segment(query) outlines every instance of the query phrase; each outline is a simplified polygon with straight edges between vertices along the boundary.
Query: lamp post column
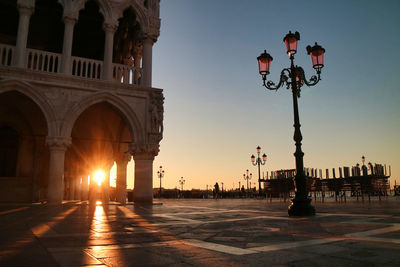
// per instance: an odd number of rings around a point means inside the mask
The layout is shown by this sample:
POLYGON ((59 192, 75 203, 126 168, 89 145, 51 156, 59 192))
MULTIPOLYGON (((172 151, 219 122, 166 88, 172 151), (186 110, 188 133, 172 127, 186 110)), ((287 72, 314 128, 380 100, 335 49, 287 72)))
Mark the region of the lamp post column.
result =
POLYGON ((185 181, 182 176, 180 180, 179 181, 179 182, 181 186, 181 190, 183 194, 183 186, 185 182, 185 181))
POLYGON ((161 198, 162 188, 162 179, 164 175, 164 171, 165 172, 162 168, 162 166, 160 166, 159 169, 158 173, 157 171, 158 177, 160 180, 159 194, 159 198, 161 198))
POLYGON ((259 195, 261 195, 261 180, 260 171, 260 167, 261 163, 259 158, 258 165, 258 177, 259 191, 259 195))
POLYGON ((260 158, 261 148, 259 145, 256 149, 257 151, 257 160, 253 154, 251 157, 251 161, 254 166, 258 165, 258 175, 259 191, 259 195, 261 195, 261 173, 260 169, 261 165, 265 165, 266 164, 267 156, 265 153, 262 155, 262 159, 260 158))
POLYGON ((249 177, 249 171, 247 168, 246 173, 247 174, 243 174, 243 178, 247 181, 247 193, 249 193, 249 181, 252 177, 252 173, 251 172, 249 177))
POLYGON ((284 68, 281 72, 279 83, 275 85, 275 83, 271 81, 267 81, 266 77, 270 72, 270 66, 273 59, 265 50, 257 59, 259 64, 259 72, 262 76, 263 86, 270 90, 277 90, 286 84, 289 89, 290 86, 292 90, 294 117, 294 138, 296 149, 294 154, 296 163, 295 186, 295 197, 288 209, 289 216, 306 216, 315 215, 315 210, 313 206, 311 206, 311 199, 308 198, 307 189, 307 182, 304 173, 303 153, 301 147, 302 135, 300 129, 300 123, 298 111, 298 104, 297 100, 300 96, 300 89, 304 84, 310 87, 316 85, 320 80, 321 69, 324 67, 324 57, 325 49, 316 43, 313 47, 309 46, 306 47, 307 52, 311 57, 312 63, 317 75, 313 75, 309 80, 306 79, 303 68, 294 65, 294 56, 297 51, 297 43, 300 38, 300 34, 297 32, 293 33, 289 31, 283 40, 286 46, 287 54, 289 55, 291 63, 290 68, 284 68))
POLYGON ((307 194, 307 182, 306 178, 304 174, 304 165, 303 160, 304 154, 301 148, 302 142, 302 136, 300 128, 301 127, 299 117, 298 106, 298 102, 299 90, 296 78, 297 78, 297 72, 293 62, 295 57, 292 54, 290 57, 291 62, 290 73, 292 93, 293 100, 294 122, 294 134, 293 138, 295 142, 296 150, 294 154, 295 158, 296 167, 295 184, 295 198, 293 199, 291 204, 288 208, 288 214, 291 216, 300 216, 315 215, 315 208, 311 204, 311 200, 307 194))

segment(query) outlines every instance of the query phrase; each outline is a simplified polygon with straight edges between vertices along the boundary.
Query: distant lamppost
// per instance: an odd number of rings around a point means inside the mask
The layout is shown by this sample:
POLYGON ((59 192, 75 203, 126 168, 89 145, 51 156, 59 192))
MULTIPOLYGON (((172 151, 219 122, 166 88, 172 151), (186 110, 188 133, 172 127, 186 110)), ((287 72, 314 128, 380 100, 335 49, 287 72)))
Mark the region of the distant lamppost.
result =
POLYGON ((262 159, 260 158, 261 148, 260 146, 257 146, 256 151, 257 149, 257 159, 253 154, 251 157, 251 161, 254 166, 257 166, 258 164, 258 175, 259 191, 259 195, 261 195, 261 184, 260 169, 260 165, 264 165, 266 164, 267 156, 265 153, 262 155, 262 159))
POLYGON ((365 156, 362 156, 361 158, 363 166, 365 166, 365 156))
POLYGON ((290 216, 307 216, 315 214, 315 209, 311 204, 311 200, 308 196, 306 185, 306 178, 304 174, 304 167, 303 158, 304 154, 301 149, 302 133, 301 135, 297 100, 300 96, 300 88, 305 84, 308 86, 315 86, 320 80, 321 69, 324 67, 324 57, 325 49, 316 43, 313 47, 309 46, 306 47, 307 52, 311 57, 313 67, 316 71, 317 75, 313 75, 309 81, 305 78, 304 68, 294 65, 294 56, 297 51, 297 41, 300 40, 300 34, 297 32, 293 33, 289 32, 283 39, 286 46, 287 53, 290 58, 291 64, 289 68, 285 68, 281 71, 279 83, 276 85, 271 81, 266 81, 266 77, 270 72, 270 66, 273 59, 265 50, 257 59, 259 66, 259 72, 262 76, 263 86, 270 90, 277 90, 286 84, 287 89, 292 88, 294 116, 294 138, 296 149, 294 154, 296 163, 295 188, 295 196, 291 204, 288 208, 288 212, 290 216))
POLYGON ((161 183, 162 185, 161 181, 164 176, 164 172, 165 172, 162 168, 162 166, 160 166, 159 169, 158 173, 157 171, 158 177, 160 180, 160 182, 159 195, 161 199, 162 186, 161 183))
POLYGON ((179 182, 181 186, 181 190, 183 193, 183 186, 185 182, 185 181, 182 176, 180 180, 179 181, 179 182))
POLYGON ((252 174, 251 172, 249 176, 249 171, 247 168, 246 173, 247 174, 243 174, 243 177, 246 181, 247 179, 247 190, 249 193, 249 180, 252 179, 252 174))

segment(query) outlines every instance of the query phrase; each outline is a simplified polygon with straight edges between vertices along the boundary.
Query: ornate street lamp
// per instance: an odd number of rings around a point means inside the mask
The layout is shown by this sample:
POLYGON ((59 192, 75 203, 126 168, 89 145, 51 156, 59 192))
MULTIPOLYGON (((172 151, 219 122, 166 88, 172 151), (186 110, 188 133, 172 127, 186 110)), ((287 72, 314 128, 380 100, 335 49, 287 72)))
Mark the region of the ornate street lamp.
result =
POLYGON ((365 156, 362 156, 361 159, 364 167, 365 163, 365 156))
POLYGON ((179 182, 181 186, 181 190, 183 193, 183 186, 185 182, 185 181, 182 176, 180 180, 179 181, 179 182))
POLYGON ((313 47, 309 46, 306 47, 307 52, 311 57, 313 67, 316 71, 317 75, 313 75, 308 81, 305 77, 304 69, 294 64, 294 56, 297 52, 297 43, 300 39, 300 34, 297 32, 293 33, 289 32, 284 38, 283 40, 286 46, 286 51, 290 58, 291 64, 289 68, 286 68, 281 71, 279 83, 277 85, 271 81, 267 81, 266 77, 269 73, 271 63, 273 59, 265 50, 257 59, 259 66, 259 72, 262 76, 263 86, 270 90, 277 90, 286 84, 287 89, 291 88, 293 97, 294 121, 294 138, 296 149, 294 154, 296 163, 295 188, 295 197, 288 209, 289 216, 307 216, 315 214, 315 209, 311 204, 311 200, 308 196, 306 185, 306 178, 304 174, 304 167, 303 158, 304 154, 301 149, 302 133, 301 135, 297 100, 300 96, 301 87, 305 84, 308 86, 315 86, 320 80, 321 69, 324 67, 324 57, 325 49, 316 43, 313 47))
POLYGON ((249 176, 249 171, 247 168, 246 173, 247 174, 243 174, 243 177, 246 181, 247 179, 247 190, 249 193, 249 180, 253 179, 252 178, 252 174, 251 172, 249 176))
POLYGON ((257 159, 253 154, 251 157, 251 161, 254 166, 257 166, 258 164, 258 175, 259 191, 259 195, 261 195, 261 182, 260 169, 260 165, 265 165, 267 159, 267 155, 264 153, 262 156, 262 160, 260 157, 261 149, 259 145, 256 149, 258 154, 257 159))
POLYGON ((159 196, 161 199, 161 191, 162 193, 161 189, 162 191, 161 181, 164 176, 164 172, 165 172, 162 168, 162 166, 160 166, 159 169, 158 173, 157 171, 158 177, 160 180, 159 196))

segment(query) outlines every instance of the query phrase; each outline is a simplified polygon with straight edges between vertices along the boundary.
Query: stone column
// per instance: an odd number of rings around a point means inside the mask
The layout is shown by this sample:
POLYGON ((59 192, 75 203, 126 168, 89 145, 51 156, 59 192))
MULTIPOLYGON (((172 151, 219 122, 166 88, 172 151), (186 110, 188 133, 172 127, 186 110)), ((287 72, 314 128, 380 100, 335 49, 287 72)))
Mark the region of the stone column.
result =
POLYGON ((73 37, 74 27, 77 20, 78 19, 72 16, 64 16, 64 25, 65 23, 64 33, 63 46, 62 57, 61 72, 65 74, 71 74, 71 55, 72 51, 73 37))
POLYGON ((104 51, 103 72, 103 79, 106 80, 112 80, 113 78, 112 65, 113 54, 113 50, 114 34, 117 29, 117 25, 108 23, 103 23, 103 28, 105 32, 105 42, 104 51))
POLYGON ((73 160, 72 164, 70 166, 69 177, 70 195, 69 199, 71 200, 75 200, 80 198, 79 197, 77 194, 77 186, 78 174, 77 176, 78 171, 77 164, 77 160, 73 160))
POLYGON ((95 204, 98 199, 101 198, 100 193, 102 193, 102 190, 99 189, 101 189, 98 185, 97 181, 94 179, 94 175, 95 173, 93 170, 93 168, 91 168, 92 170, 90 173, 90 181, 88 193, 88 197, 89 203, 94 204, 95 204))
POLYGON ((134 63, 135 70, 133 80, 134 78, 134 83, 135 85, 139 85, 139 78, 141 78, 139 70, 141 68, 142 50, 142 44, 140 41, 136 41, 134 45, 133 53, 134 63))
POLYGON ((114 161, 112 161, 106 166, 105 167, 105 175, 104 180, 102 184, 102 187, 103 203, 108 203, 110 199, 110 170, 114 163, 114 161))
POLYGON ((127 176, 127 165, 130 160, 131 156, 130 154, 123 154, 118 157, 116 161, 117 166, 117 170, 116 191, 116 201, 120 202, 122 204, 126 204, 126 200, 127 194, 126 196, 127 176))
POLYGON ((142 85, 147 87, 151 87, 152 85, 152 47, 154 43, 153 39, 152 39, 148 37, 143 40, 143 55, 142 64, 143 70, 142 85))
POLYGON ((75 196, 74 200, 80 200, 81 198, 81 177, 77 174, 75 174, 74 177, 74 184, 75 192, 75 196))
POLYGON ((64 164, 64 200, 73 200, 74 196, 73 187, 73 174, 72 165, 69 161, 68 163, 65 159, 64 164))
POLYGON ((70 189, 69 200, 74 200, 76 199, 75 194, 76 187, 75 189, 76 178, 75 175, 73 175, 69 177, 69 183, 70 189))
POLYGON ((159 150, 159 144, 146 144, 148 145, 135 146, 131 147, 131 152, 133 156, 135 164, 135 169, 134 192, 134 201, 137 202, 148 203, 152 203, 153 199, 153 163, 154 157, 158 154, 159 150))
POLYGON ((67 148, 71 143, 71 139, 63 137, 47 137, 46 142, 49 148, 50 152, 49 172, 48 191, 48 204, 61 204, 63 199, 63 193, 64 187, 63 183, 64 175, 64 166, 65 152, 67 148))
POLYGON ((88 189, 89 191, 88 182, 88 175, 87 173, 83 173, 82 176, 81 193, 81 200, 84 201, 88 200, 88 189))
POLYGON ((21 68, 25 68, 26 49, 29 29, 29 24, 30 18, 34 10, 35 1, 23 1, 19 0, 17 4, 19 13, 19 20, 17 36, 15 52, 13 58, 13 65, 21 68))

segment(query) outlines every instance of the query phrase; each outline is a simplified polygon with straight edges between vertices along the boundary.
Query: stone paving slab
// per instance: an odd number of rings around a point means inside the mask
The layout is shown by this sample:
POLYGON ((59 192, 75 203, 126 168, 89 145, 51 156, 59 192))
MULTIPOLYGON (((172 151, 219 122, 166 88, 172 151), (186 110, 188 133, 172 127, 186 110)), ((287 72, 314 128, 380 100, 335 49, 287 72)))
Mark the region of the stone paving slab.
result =
POLYGON ((66 203, 58 208, 44 205, 0 205, 0 266, 206 266, 339 266, 400 266, 400 198, 390 198, 380 202, 358 202, 349 200, 345 203, 336 203, 331 201, 313 203, 317 210, 317 216, 302 218, 288 217, 286 212, 288 203, 276 201, 248 199, 163 200, 157 205, 147 206, 130 204, 123 206, 113 203, 103 207, 80 202, 66 203))

